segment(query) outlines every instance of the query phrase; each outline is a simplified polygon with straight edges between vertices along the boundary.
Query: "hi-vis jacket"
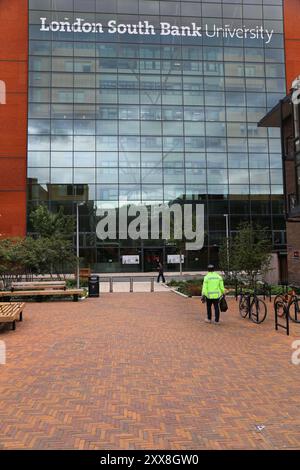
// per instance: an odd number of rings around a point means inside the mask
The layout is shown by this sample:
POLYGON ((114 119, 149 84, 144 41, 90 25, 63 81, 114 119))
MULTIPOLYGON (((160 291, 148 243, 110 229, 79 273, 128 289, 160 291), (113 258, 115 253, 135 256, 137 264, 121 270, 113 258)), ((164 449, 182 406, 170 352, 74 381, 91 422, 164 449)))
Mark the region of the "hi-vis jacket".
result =
POLYGON ((214 272, 209 272, 204 278, 204 280, 202 290, 202 296, 204 296, 209 299, 217 299, 221 297, 224 293, 225 292, 223 279, 222 278, 218 273, 214 272))

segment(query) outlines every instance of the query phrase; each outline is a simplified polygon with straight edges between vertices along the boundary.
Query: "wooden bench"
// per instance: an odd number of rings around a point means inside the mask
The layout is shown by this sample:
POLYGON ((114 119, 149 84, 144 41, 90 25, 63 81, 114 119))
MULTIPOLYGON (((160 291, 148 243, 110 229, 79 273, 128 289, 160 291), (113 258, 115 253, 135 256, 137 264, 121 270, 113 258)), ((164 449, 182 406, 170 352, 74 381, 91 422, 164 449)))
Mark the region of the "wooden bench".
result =
POLYGON ((71 296, 76 303, 79 297, 83 296, 85 290, 81 289, 69 289, 63 290, 53 289, 45 290, 41 290, 32 290, 22 291, 24 290, 16 291, 17 290, 11 291, 0 291, 0 298, 4 299, 8 301, 15 297, 33 297, 54 296, 71 296))
MULTIPOLYGON (((88 280, 88 279, 91 275, 91 269, 89 268, 80 268, 79 275, 80 279, 83 279, 88 280)), ((75 278, 77 277, 77 273, 75 273, 75 278)))
POLYGON ((22 321, 23 319, 23 310, 25 307, 25 303, 0 303, 0 323, 11 323, 12 325, 12 330, 16 330, 16 321, 22 321))
POLYGON ((62 289, 66 290, 66 282, 64 281, 38 281, 34 282, 13 282, 11 285, 11 291, 30 290, 44 290, 57 289, 62 290, 62 289))

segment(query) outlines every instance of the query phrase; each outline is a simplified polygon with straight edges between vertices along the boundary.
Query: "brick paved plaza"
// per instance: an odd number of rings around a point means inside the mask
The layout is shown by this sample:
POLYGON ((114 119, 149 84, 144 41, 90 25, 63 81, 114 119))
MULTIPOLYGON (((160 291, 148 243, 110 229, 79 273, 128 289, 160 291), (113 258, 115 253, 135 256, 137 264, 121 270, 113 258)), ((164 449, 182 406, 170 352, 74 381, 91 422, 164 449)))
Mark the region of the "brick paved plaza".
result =
POLYGON ((29 303, 24 313, 24 323, 18 324, 15 332, 0 330, 0 340, 5 341, 7 349, 7 365, 0 365, 0 449, 7 449, 191 449, 292 449, 300 447, 300 367, 291 364, 291 342, 300 337, 300 329, 292 323, 292 334, 288 339, 283 332, 275 333, 271 317, 262 325, 258 326, 240 318, 234 301, 230 301, 230 311, 223 315, 224 323, 219 326, 204 324, 204 306, 196 299, 186 299, 166 291, 161 293, 105 294, 99 299, 90 299, 75 303, 71 302, 29 303))

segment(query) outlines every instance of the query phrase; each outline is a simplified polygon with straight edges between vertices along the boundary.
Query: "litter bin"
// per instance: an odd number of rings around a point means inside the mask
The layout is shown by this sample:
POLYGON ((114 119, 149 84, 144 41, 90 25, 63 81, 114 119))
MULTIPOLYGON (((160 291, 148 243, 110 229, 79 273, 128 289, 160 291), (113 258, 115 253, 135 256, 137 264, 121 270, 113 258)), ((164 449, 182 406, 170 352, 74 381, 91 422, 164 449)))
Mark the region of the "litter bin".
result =
POLYGON ((99 276, 95 275, 93 275, 89 277, 88 286, 89 293, 89 297, 99 297, 100 295, 100 287, 99 276))

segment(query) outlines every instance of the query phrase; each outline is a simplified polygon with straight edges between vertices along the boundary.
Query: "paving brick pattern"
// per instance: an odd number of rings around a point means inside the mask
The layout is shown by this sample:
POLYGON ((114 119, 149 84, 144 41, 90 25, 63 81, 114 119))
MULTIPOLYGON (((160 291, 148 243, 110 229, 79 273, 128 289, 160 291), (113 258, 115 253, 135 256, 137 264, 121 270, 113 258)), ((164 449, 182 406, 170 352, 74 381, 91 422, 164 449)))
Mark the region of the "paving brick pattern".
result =
POLYGON ((0 365, 0 449, 254 449, 295 449, 300 447, 300 367, 291 364, 291 342, 300 337, 300 329, 292 324, 292 335, 288 338, 283 333, 274 331, 271 317, 262 325, 258 326, 240 318, 234 301, 230 302, 230 309, 223 317, 224 323, 219 326, 204 323, 204 306, 196 299, 186 299, 167 291, 163 293, 105 294, 99 299, 90 299, 75 303, 71 302, 29 303, 24 311, 24 324, 18 324, 15 332, 0 330, 0 339, 7 345, 7 365, 0 365))

